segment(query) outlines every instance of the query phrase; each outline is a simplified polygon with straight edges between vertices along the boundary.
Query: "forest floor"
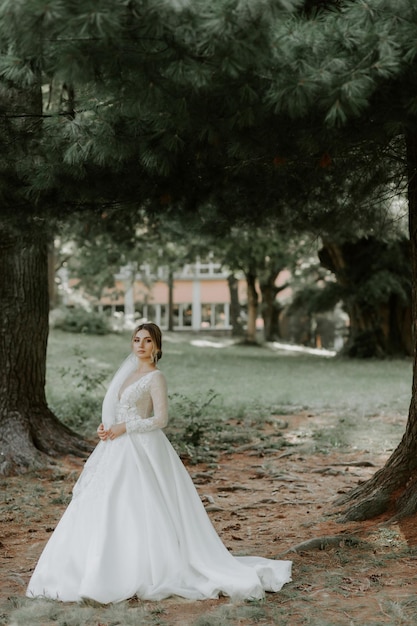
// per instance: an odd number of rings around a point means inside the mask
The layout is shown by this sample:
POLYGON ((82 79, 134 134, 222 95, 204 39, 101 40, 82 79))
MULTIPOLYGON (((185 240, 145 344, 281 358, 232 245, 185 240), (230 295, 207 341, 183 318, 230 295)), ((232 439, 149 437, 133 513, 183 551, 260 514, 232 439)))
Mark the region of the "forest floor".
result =
MULTIPOLYGON (((292 415, 276 416, 263 426, 263 436, 272 443, 278 435, 287 444, 279 449, 260 447, 257 440, 220 455, 216 464, 187 465, 217 532, 234 555, 254 555, 293 560, 293 580, 278 593, 270 594, 262 602, 232 602, 227 598, 211 601, 188 601, 172 598, 157 603, 134 600, 113 606, 63 604, 44 600, 35 601, 24 598, 25 588, 40 552, 67 504, 72 486, 82 467, 82 460, 69 457, 59 460, 45 470, 3 480, 1 485, 0 554, 0 625, 102 626, 139 624, 169 626, 215 626, 260 624, 289 626, 308 625, 390 625, 417 624, 417 518, 410 518, 400 523, 388 523, 383 517, 360 523, 341 523, 337 514, 336 498, 370 477, 383 465, 389 454, 378 447, 331 449, 311 445, 313 434, 319 429, 331 429, 334 416, 322 413, 300 412, 292 415), (300 543, 325 537, 318 542, 294 549, 300 543)), ((369 430, 377 433, 379 420, 404 422, 404 416, 387 415, 370 418, 369 430)))

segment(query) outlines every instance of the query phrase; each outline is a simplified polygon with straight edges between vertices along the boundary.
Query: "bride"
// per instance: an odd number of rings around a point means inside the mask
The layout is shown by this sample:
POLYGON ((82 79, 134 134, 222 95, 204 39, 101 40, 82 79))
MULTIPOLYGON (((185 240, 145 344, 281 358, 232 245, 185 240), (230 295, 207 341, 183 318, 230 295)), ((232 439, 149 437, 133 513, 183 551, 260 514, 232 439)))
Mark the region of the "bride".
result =
POLYGON ((271 560, 260 557, 234 557, 221 542, 208 517, 189 475, 162 430, 168 422, 166 380, 156 364, 162 355, 161 330, 154 323, 143 323, 133 333, 132 352, 111 381, 103 403, 102 422, 97 430, 100 441, 88 460, 73 490, 73 498, 49 540, 32 575, 26 594, 31 597, 43 596, 63 601, 78 601, 89 598, 101 603, 118 602, 136 596, 142 599, 159 600, 175 594, 189 599, 209 599, 224 595, 244 599, 261 599, 266 591, 277 591, 291 579, 291 562, 271 560))

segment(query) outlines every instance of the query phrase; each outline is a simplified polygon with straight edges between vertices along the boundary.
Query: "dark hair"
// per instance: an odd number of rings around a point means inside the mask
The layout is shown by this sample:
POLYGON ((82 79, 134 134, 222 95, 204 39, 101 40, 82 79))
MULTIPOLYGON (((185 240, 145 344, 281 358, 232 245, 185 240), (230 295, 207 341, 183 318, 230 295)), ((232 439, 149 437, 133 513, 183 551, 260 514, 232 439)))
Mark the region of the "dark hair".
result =
POLYGON ((132 336, 132 342, 136 335, 140 330, 144 330, 148 331, 152 340, 156 354, 157 360, 160 360, 162 356, 162 334, 160 328, 155 324, 151 322, 147 322, 141 324, 134 329, 132 336))

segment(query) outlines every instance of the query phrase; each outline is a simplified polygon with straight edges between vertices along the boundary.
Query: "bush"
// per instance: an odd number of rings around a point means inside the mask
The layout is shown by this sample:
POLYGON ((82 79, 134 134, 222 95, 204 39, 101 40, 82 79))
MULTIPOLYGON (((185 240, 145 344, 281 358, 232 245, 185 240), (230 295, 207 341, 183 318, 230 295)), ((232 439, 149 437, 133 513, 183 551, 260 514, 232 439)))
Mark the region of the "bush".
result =
POLYGON ((175 393, 170 396, 170 411, 171 419, 166 432, 172 444, 180 456, 194 463, 212 460, 217 456, 215 441, 225 425, 218 415, 218 409, 214 408, 210 412, 209 407, 218 396, 211 388, 205 397, 194 399, 188 398, 184 395, 175 393))
POLYGON ((110 333, 111 331, 110 325, 108 319, 104 314, 93 311, 88 311, 82 308, 72 308, 64 311, 62 315, 56 316, 53 324, 55 328, 68 332, 89 334, 94 335, 102 335, 110 333))
POLYGON ((91 437, 95 435, 96 429, 101 421, 101 408, 102 402, 100 398, 96 398, 92 396, 79 396, 71 395, 66 399, 61 401, 57 400, 51 403, 51 409, 64 424, 81 435, 87 437, 91 437))
POLYGON ((103 382, 108 378, 109 372, 107 368, 99 368, 88 359, 82 348, 76 347, 72 350, 77 358, 77 367, 69 368, 62 367, 58 370, 60 375, 68 380, 68 392, 65 397, 53 399, 50 405, 54 413, 69 427, 86 436, 90 436, 95 433, 97 427, 101 420, 101 407, 106 388, 103 382))

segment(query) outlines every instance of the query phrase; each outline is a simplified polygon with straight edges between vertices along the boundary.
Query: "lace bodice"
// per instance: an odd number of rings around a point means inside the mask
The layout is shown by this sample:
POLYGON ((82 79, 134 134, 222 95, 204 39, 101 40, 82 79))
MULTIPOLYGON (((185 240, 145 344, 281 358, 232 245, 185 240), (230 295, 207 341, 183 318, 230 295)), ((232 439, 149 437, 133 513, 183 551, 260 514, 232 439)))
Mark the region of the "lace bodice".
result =
POLYGON ((165 377, 161 371, 155 370, 146 374, 130 385, 125 388, 118 402, 116 413, 116 422, 126 422, 126 431, 129 435, 134 432, 143 433, 163 428, 167 425, 168 417, 167 387, 165 377))

